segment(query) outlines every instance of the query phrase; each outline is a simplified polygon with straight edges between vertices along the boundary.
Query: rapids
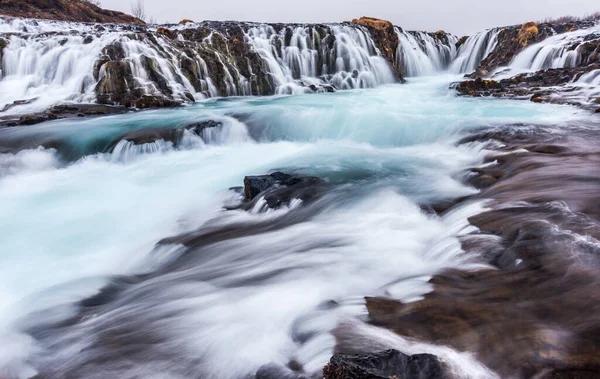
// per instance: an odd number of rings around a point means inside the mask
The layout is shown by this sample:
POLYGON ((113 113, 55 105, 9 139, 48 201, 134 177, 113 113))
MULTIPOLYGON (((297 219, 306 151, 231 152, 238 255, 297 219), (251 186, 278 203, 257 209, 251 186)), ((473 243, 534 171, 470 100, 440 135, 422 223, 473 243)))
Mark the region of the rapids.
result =
POLYGON ((427 279, 445 267, 474 268, 483 266, 479 256, 465 254, 457 237, 473 231, 466 218, 482 211, 486 204, 472 203, 440 218, 424 211, 423 206, 476 193, 461 182, 461 170, 482 163, 483 144, 455 144, 463 134, 476 128, 517 123, 549 124, 586 116, 572 107, 522 102, 458 97, 447 87, 457 76, 417 77, 405 85, 390 85, 328 94, 208 99, 178 110, 157 110, 106 117, 56 121, 28 127, 1 129, 0 182, 0 226, 3 240, 0 249, 0 375, 24 379, 38 372, 45 378, 104 377, 187 378, 192 374, 204 378, 249 378, 267 364, 285 369, 292 361, 308 375, 317 375, 332 355, 335 342, 332 332, 340 323, 358 323, 355 339, 364 345, 371 341, 409 353, 432 352, 448 362, 458 377, 497 377, 468 353, 406 340, 362 324, 365 314, 364 295, 388 295, 408 302, 418 299, 430 289, 427 279), (222 208, 239 201, 239 194, 229 188, 241 185, 244 176, 275 170, 316 176, 328 182, 328 192, 314 204, 297 204, 270 212, 226 211, 222 208), (178 145, 163 140, 137 145, 117 138, 130 132, 155 128, 174 128, 204 120, 217 120, 221 125, 197 135, 186 131, 178 145), (204 234, 225 233, 215 242, 202 243, 204 234), (255 233, 235 234, 237 225, 255 233), (196 243, 183 243, 191 235, 196 243))

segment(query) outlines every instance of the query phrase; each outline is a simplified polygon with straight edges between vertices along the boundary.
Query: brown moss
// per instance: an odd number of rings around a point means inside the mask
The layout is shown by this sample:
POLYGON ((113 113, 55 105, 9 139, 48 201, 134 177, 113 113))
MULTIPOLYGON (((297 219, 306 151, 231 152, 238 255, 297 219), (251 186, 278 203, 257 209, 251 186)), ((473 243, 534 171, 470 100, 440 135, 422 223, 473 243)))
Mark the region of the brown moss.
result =
POLYGON ((518 34, 518 41, 521 46, 525 47, 534 39, 540 34, 538 26, 535 22, 530 22, 523 24, 518 34))

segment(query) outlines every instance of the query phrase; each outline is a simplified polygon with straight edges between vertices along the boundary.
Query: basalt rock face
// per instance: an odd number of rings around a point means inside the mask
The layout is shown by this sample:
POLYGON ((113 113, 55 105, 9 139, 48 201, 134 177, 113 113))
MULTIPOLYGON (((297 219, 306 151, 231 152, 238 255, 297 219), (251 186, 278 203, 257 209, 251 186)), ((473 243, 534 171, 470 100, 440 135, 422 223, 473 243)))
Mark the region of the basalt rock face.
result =
POLYGON ((109 23, 145 24, 142 20, 127 14, 120 12, 103 9, 89 2, 78 0, 2 0, 0 3, 0 16, 43 19, 54 20, 82 22, 109 23))
POLYGON ((443 367, 439 361, 435 356, 427 354, 408 356, 395 350, 390 350, 376 354, 358 355, 335 355, 325 367, 323 371, 323 379, 387 379, 392 378, 415 379, 440 379, 449 378, 445 372, 443 367))

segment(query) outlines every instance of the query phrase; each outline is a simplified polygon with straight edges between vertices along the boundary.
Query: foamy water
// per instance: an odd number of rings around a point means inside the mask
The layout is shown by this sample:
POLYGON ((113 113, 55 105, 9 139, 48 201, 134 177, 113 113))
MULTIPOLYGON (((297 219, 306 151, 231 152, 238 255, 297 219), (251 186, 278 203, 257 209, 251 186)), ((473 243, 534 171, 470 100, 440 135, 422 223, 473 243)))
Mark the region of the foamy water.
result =
MULTIPOLYGON (((186 109, 153 111, 94 119, 63 121, 0 131, 3 142, 16 144, 36 138, 62 141, 58 150, 37 148, 0 156, 0 224, 3 240, 0 250, 0 336, 11 343, 0 348, 0 374, 11 377, 27 377, 39 370, 49 376, 183 378, 192 375, 210 378, 237 378, 251 376, 264 365, 273 364, 285 367, 291 360, 300 364, 307 375, 317 375, 333 353, 335 342, 331 332, 342 322, 359 322, 366 314, 363 296, 390 295, 409 302, 429 291, 428 278, 445 267, 475 268, 480 262, 477 256, 465 256, 457 237, 471 231, 466 218, 481 211, 485 204, 472 204, 442 218, 426 214, 419 205, 472 194, 474 190, 461 184, 460 171, 482 161, 481 145, 455 145, 461 134, 473 128, 519 122, 549 123, 583 116, 570 107, 496 100, 456 98, 447 88, 455 76, 413 80, 410 84, 332 94, 205 101, 186 109), (245 175, 266 173, 275 170, 318 176, 329 183, 329 191, 315 204, 266 213, 225 211, 221 208, 239 196, 228 188, 241 185, 245 175), (106 151, 112 140, 130 131, 162 126, 175 127, 207 119, 219 120, 223 126, 199 137, 190 135, 179 147, 163 141, 137 146, 125 141, 106 151), (247 230, 273 224, 272 228, 189 248, 178 244, 155 245, 164 238, 198 230, 222 230, 242 224, 247 230), (79 314, 78 301, 88 298, 110 283, 116 286, 114 297, 74 323, 65 321, 79 314)), ((388 343, 407 352, 431 351, 442 354, 463 377, 495 376, 471 358, 442 348, 407 345, 399 338, 388 343)), ((362 338, 379 338, 365 325, 362 338)))

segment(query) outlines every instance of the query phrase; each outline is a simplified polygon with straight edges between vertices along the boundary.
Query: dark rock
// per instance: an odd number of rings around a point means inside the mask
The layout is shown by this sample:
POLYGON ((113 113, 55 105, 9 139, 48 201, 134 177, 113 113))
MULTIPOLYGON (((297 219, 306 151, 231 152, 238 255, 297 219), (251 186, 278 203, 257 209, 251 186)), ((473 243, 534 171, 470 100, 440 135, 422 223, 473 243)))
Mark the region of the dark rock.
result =
POLYGON ((309 379, 309 377, 301 374, 294 371, 289 368, 277 365, 267 365, 260 368, 256 374, 254 379, 309 379))
POLYGON ((470 96, 485 96, 504 97, 518 99, 527 99, 535 103, 549 102, 553 103, 577 105, 587 109, 596 110, 593 105, 595 98, 586 98, 587 94, 583 93, 574 100, 570 94, 577 89, 573 83, 583 75, 594 70, 600 69, 600 61, 588 65, 544 70, 532 73, 525 73, 506 79, 498 81, 479 78, 462 82, 455 87, 459 94, 470 96))
POLYGON ((389 350, 384 352, 373 354, 349 356, 345 355, 334 355, 323 371, 323 379, 388 379, 392 378, 415 379, 441 379, 449 377, 437 357, 428 354, 424 354, 409 356, 401 353, 395 350, 389 350))
MULTIPOLYGON (((45 111, 19 116, 8 116, 0 117, 0 127, 27 125, 33 125, 52 120, 76 117, 95 116, 114 114, 120 114, 128 112, 127 109, 120 107, 92 104, 63 104, 51 107, 45 111)), ((27 104, 35 100, 19 101, 12 104, 9 107, 27 104)))
POLYGON ((276 172, 269 175, 257 176, 249 176, 244 178, 244 195, 247 202, 245 209, 251 209, 259 199, 263 199, 267 202, 268 208, 275 209, 288 204, 294 199, 299 199, 305 202, 314 201, 322 195, 324 190, 324 183, 319 179, 314 177, 296 176, 291 175, 280 172, 276 172))

